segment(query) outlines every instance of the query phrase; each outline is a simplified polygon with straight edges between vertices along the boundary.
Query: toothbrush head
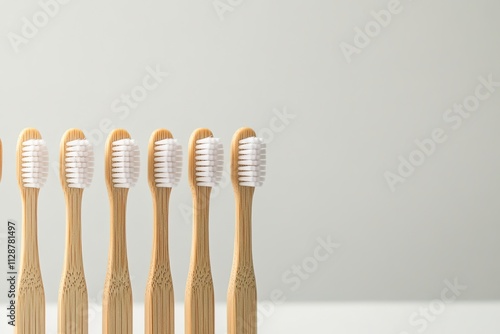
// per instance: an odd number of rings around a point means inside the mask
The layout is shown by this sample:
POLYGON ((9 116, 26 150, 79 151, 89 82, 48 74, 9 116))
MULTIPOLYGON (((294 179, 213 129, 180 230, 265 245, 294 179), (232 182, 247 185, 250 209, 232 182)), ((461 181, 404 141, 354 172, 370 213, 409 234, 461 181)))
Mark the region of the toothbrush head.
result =
POLYGON ((212 132, 207 129, 198 129, 193 132, 190 140, 189 149, 190 149, 189 156, 189 178, 192 189, 196 189, 196 187, 214 187, 219 184, 222 178, 223 166, 223 146, 219 139, 220 138, 214 138, 212 132))
POLYGON ((92 181, 94 169, 94 158, 92 145, 90 143, 85 137, 84 133, 78 129, 70 129, 62 136, 60 151, 60 177, 63 188, 74 188, 81 189, 89 187, 92 181))
POLYGON ((235 134, 232 143, 232 164, 231 166, 233 187, 259 187, 264 184, 266 173, 266 144, 264 143, 262 138, 258 138, 253 130, 249 128, 241 128, 235 134))
POLYGON ((148 174, 148 179, 151 189, 162 188, 172 188, 178 185, 182 172, 182 147, 167 129, 157 129, 151 136, 149 146, 148 163, 149 167, 148 174))
POLYGON ((48 151, 46 143, 42 138, 38 130, 29 128, 22 131, 19 137, 17 148, 17 168, 18 182, 21 189, 32 188, 40 189, 47 181, 49 164, 48 157, 48 151))
POLYGON ((126 189, 133 187, 138 180, 140 168, 140 155, 138 146, 126 130, 120 129, 116 129, 110 133, 107 140, 106 147, 105 172, 107 185, 109 190, 126 189))

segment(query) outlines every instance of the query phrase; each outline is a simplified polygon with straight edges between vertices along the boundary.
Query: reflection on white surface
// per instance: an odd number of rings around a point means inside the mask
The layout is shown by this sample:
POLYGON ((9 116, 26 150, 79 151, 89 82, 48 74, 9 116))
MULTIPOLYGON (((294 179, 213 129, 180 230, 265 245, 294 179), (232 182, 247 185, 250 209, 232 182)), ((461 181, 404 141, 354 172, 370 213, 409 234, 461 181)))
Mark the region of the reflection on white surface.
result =
MULTIPOLYGON (((500 334, 500 303, 458 303, 448 306, 439 314, 435 314, 429 308, 430 302, 381 303, 370 302, 366 303, 349 303, 317 303, 283 304, 272 307, 261 306, 261 314, 265 313, 268 315, 260 318, 259 334, 307 333, 318 334, 415 334, 419 333, 434 334, 500 334), (410 322, 410 316, 413 320, 413 326, 410 322)), ((57 334, 57 305, 51 304, 46 308, 47 326, 46 334, 57 334)), ((226 310, 224 304, 216 304, 216 334, 226 334, 226 310)), ((134 304, 134 333, 144 333, 144 304, 134 304)), ((91 318, 89 322, 89 334, 95 334, 101 333, 101 310, 96 307, 96 311, 91 313, 91 318)), ((184 333, 184 310, 182 304, 176 304, 176 333, 184 333)), ((1 325, 1 333, 14 334, 13 327, 7 326, 5 319, 1 325)))

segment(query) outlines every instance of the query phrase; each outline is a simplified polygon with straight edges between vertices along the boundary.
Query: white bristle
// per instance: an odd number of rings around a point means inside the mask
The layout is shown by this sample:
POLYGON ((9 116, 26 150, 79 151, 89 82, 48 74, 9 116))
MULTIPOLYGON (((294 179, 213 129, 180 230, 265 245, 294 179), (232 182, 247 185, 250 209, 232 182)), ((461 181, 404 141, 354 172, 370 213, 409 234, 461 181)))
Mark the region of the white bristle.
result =
POLYGON ((223 164, 223 146, 220 142, 219 138, 207 137, 196 141, 196 180, 198 186, 213 187, 217 185, 222 180, 223 164))
POLYGON ((89 187, 92 181, 94 168, 94 158, 92 146, 88 140, 84 139, 82 140, 74 140, 66 143, 65 170, 68 187, 73 188, 85 188, 89 187))
POLYGON ((238 178, 240 186, 255 187, 262 186, 265 180, 266 172, 266 145, 261 138, 253 137, 249 137, 239 141, 238 178))
POLYGON ((140 158, 138 146, 133 139, 123 139, 112 142, 112 181, 115 188, 129 188, 134 186, 138 179, 140 167, 140 158))
POLYGON ((182 168, 182 148, 176 139, 168 138, 155 142, 154 165, 154 170, 155 182, 157 187, 176 187, 180 180, 182 168))
POLYGON ((31 188, 41 188, 46 182, 48 175, 48 150, 45 141, 41 139, 31 139, 33 140, 28 140, 22 143, 22 178, 24 187, 31 188))

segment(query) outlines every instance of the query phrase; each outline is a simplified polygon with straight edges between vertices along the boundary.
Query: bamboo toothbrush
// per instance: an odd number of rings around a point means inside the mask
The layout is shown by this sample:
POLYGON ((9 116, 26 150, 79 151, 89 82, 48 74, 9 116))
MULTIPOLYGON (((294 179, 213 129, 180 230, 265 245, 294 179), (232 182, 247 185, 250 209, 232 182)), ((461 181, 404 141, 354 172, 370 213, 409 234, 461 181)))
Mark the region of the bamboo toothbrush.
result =
POLYGON ((213 138, 212 132, 207 129, 198 129, 191 135, 189 146, 189 180, 193 198, 193 236, 190 267, 186 286, 185 307, 185 334, 214 334, 215 330, 214 321, 214 293, 209 254, 209 204, 211 189, 219 183, 222 177, 223 157, 223 148, 218 138, 213 138))
POLYGON ((21 254, 20 275, 17 290, 17 314, 15 334, 45 334, 45 297, 39 262, 37 228, 37 203, 40 188, 45 184, 48 174, 48 152, 47 147, 38 130, 29 128, 22 131, 17 144, 17 175, 23 203, 22 246, 21 254))
POLYGON ((255 138, 255 132, 247 127, 237 130, 232 140, 231 157, 231 175, 236 201, 236 223, 234 256, 227 300, 228 334, 257 334, 257 293, 252 254, 252 203, 255 187, 261 186, 265 180, 266 148, 261 138, 255 138))
POLYGON ((93 165, 94 159, 92 147, 82 131, 78 129, 70 129, 63 135, 60 148, 60 179, 65 194, 67 227, 66 234, 66 244, 65 259, 59 294, 58 332, 66 334, 88 334, 88 297, 83 265, 81 231, 81 207, 84 188, 90 187, 93 175, 93 165))
POLYGON ((145 298, 145 334, 174 334, 174 294, 170 266, 168 243, 168 223, 169 201, 172 188, 177 185, 180 180, 182 165, 182 151, 181 146, 168 130, 160 129, 154 132, 150 139, 148 151, 148 179, 153 198, 154 214, 154 227, 153 250, 149 276, 145 298))
POLYGON ((106 279, 103 296, 103 334, 132 334, 132 292, 127 257, 126 234, 126 207, 128 191, 130 187, 134 186, 138 179, 140 163, 139 148, 126 130, 118 129, 111 132, 107 139, 105 153, 105 176, 109 197, 111 209, 110 236, 110 244, 106 279))

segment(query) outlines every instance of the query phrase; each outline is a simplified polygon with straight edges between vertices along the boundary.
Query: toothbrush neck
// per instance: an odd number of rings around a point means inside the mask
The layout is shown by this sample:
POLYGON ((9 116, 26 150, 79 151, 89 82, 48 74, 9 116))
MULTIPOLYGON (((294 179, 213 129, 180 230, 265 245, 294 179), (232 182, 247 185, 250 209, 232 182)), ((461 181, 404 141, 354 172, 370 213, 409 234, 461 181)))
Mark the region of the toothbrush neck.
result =
POLYGON ((154 229, 153 258, 158 264, 163 263, 168 263, 169 259, 168 234, 168 223, 169 201, 171 190, 170 188, 157 188, 154 197, 154 229))
POLYGON ((122 189, 115 192, 111 198, 111 207, 110 240, 110 265, 117 270, 128 270, 127 248, 126 241, 126 209, 128 190, 122 189))
POLYGON ((24 190, 23 212, 22 255, 22 259, 27 261, 30 265, 39 266, 38 246, 37 225, 37 206, 39 190, 32 188, 24 190))
POLYGON ((65 262, 69 269, 81 269, 83 266, 81 234, 81 211, 82 197, 83 189, 69 189, 67 192, 65 197, 66 201, 66 219, 67 223, 66 234, 66 251, 65 262))
POLYGON ((240 264, 252 264, 252 211, 253 193, 247 192, 236 193, 236 215, 235 238, 235 252, 236 258, 240 264))
POLYGON ((207 187, 200 187, 194 198, 193 209, 193 245, 192 254, 194 254, 197 263, 210 266, 209 249, 209 212, 211 188, 207 187))

